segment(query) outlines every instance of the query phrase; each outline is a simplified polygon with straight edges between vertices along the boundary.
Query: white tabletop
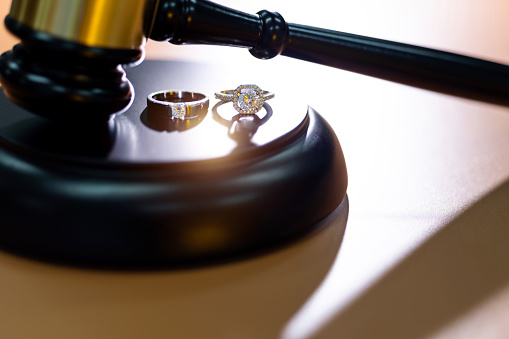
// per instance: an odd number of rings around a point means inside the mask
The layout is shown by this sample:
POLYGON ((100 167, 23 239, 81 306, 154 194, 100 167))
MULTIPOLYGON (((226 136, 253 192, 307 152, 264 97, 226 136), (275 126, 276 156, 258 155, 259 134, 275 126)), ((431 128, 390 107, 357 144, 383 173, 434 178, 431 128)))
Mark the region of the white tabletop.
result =
MULTIPOLYGON (((148 42, 146 58, 191 61, 256 69, 258 74, 245 81, 276 90, 305 89, 308 101, 333 127, 343 148, 349 173, 348 197, 322 224, 318 230, 289 245, 259 256, 226 264, 193 269, 151 272, 96 271, 40 263, 0 251, 0 337, 5 338, 348 338, 506 338, 509 334, 509 152, 509 108, 430 92, 338 70, 281 57, 266 61, 255 60, 247 51, 224 47, 182 46, 148 42)), ((312 1, 312 8, 289 1, 220 1, 225 4, 252 13, 264 8, 278 11, 289 21, 447 50, 509 64, 509 20, 509 2, 494 0, 449 0, 383 1, 369 0, 342 2, 312 1)), ((5 31, 0 31, 0 48, 9 49, 14 40, 7 40, 5 31)), ((235 87, 218 77, 218 90, 235 87)), ((7 14, 8 1, 0 0, 0 15, 7 14)))

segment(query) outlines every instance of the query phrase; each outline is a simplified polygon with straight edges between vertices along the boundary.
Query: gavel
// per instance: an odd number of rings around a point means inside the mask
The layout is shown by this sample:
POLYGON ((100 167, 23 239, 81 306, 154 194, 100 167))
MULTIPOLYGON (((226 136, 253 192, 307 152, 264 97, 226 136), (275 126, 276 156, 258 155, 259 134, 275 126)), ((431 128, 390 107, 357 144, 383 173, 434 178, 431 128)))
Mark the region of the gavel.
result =
POLYGON ((281 55, 355 72, 429 90, 505 105, 509 104, 509 67, 501 64, 432 49, 286 22, 279 13, 262 10, 255 15, 245 13, 205 0, 13 0, 11 10, 5 21, 6 27, 22 41, 0 57, 0 80, 7 98, 32 112, 59 121, 103 121, 129 106, 133 92, 122 66, 139 64, 144 58, 144 44, 147 39, 170 42, 174 44, 207 44, 244 47, 256 58, 267 59, 281 55))

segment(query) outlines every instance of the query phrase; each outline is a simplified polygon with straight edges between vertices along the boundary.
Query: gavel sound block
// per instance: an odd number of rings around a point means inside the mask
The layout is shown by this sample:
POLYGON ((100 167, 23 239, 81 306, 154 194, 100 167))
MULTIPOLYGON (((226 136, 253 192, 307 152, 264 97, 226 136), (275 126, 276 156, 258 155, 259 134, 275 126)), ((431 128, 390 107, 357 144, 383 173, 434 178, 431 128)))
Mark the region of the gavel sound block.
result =
POLYGON ((76 122, 57 122, 32 114, 8 101, 4 95, 0 96, 0 247, 37 258, 72 264, 129 267, 176 266, 234 258, 269 248, 312 230, 317 222, 335 209, 346 195, 347 173, 340 145, 330 126, 314 111, 288 93, 276 93, 276 97, 268 101, 256 117, 238 115, 231 104, 212 99, 207 115, 193 123, 161 117, 154 119, 147 111, 146 98, 149 93, 178 84, 175 79, 182 88, 198 88, 210 96, 211 73, 217 74, 215 70, 194 64, 157 61, 148 61, 127 72, 136 90, 136 98, 128 110, 101 124, 97 120, 92 126, 76 122))

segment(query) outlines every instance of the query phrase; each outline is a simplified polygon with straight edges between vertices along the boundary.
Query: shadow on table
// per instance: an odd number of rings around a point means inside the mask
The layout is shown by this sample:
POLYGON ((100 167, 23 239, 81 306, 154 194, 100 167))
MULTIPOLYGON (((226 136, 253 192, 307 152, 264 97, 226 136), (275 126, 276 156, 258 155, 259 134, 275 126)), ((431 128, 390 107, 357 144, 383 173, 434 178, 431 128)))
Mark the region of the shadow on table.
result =
POLYGON ((433 333, 470 310, 505 286, 509 281, 509 181, 506 181, 454 219, 404 260, 349 306, 336 315, 315 337, 319 338, 423 338, 433 333))
POLYGON ((149 338, 153 339, 180 338, 245 338, 249 339, 276 338, 286 323, 322 282, 335 259, 342 241, 349 210, 348 197, 308 235, 261 255, 221 265, 216 265, 195 269, 130 272, 80 269, 37 262, 0 252, 0 289, 7 292, 0 295, 2 306, 0 310, 0 333, 12 333, 12 338, 31 338, 35 337, 62 338, 149 338), (30 326, 19 326, 20 321, 30 326))

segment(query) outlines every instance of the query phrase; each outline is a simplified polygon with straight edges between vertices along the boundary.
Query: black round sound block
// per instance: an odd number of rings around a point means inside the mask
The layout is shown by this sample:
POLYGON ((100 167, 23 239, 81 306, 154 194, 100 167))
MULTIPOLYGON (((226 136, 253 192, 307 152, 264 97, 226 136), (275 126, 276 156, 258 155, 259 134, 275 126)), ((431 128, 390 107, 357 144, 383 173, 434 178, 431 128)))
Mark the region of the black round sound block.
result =
POLYGON ((0 246, 5 249, 45 259, 83 264, 142 266, 197 263, 249 253, 275 244, 311 229, 315 223, 335 209, 345 196, 347 184, 347 173, 341 147, 333 131, 320 115, 289 93, 276 93, 276 98, 265 102, 263 109, 255 115, 238 115, 230 103, 219 102, 204 82, 191 76, 195 71, 203 81, 204 73, 198 66, 188 63, 147 61, 142 65, 127 72, 136 90, 136 98, 129 109, 103 124, 91 123, 58 123, 35 116, 9 102, 1 93, 0 100, 0 246), (173 120, 169 117, 151 115, 146 108, 146 98, 149 93, 165 89, 203 92, 210 97, 210 109, 200 116, 186 120, 173 120))

